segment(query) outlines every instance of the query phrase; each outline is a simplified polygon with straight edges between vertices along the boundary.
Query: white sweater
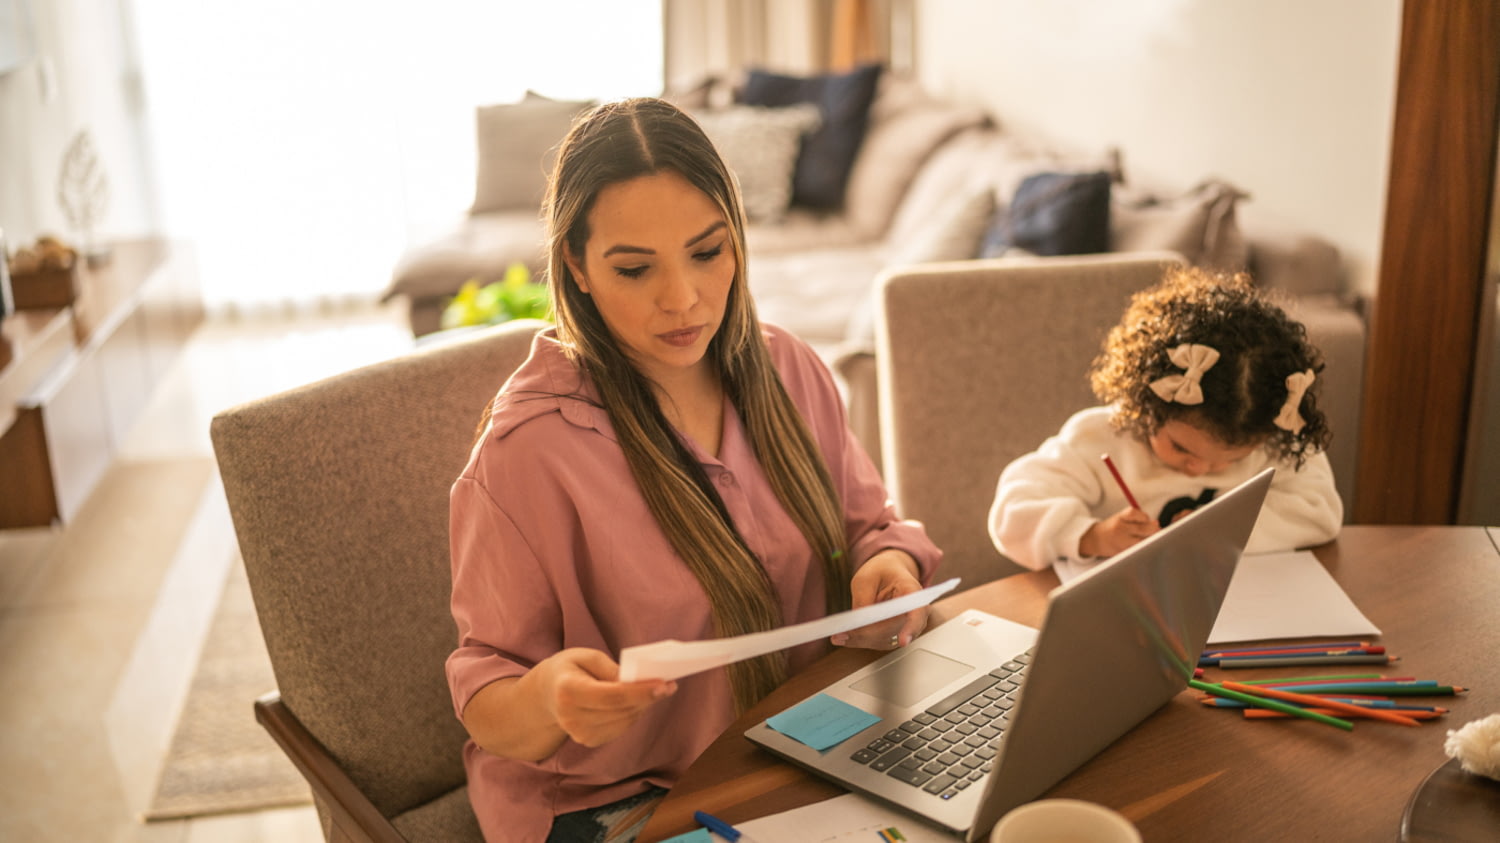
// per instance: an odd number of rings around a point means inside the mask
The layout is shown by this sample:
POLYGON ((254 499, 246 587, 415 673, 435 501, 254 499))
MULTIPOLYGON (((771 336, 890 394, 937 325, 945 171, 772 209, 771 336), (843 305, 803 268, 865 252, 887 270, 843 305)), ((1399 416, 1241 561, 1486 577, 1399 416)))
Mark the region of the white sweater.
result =
POLYGON ((1320 452, 1307 458, 1299 471, 1289 462, 1274 460, 1266 449, 1257 449, 1222 472, 1192 477, 1168 467, 1155 456, 1148 444, 1113 428, 1108 421, 1113 409, 1104 405, 1078 412, 1036 450, 1012 462, 1002 472, 989 516, 989 532, 998 550, 1017 563, 1039 571, 1052 564, 1064 582, 1082 573, 1102 558, 1079 556, 1079 540, 1090 526, 1130 505, 1100 457, 1109 453, 1144 511, 1161 521, 1163 510, 1200 507, 1219 491, 1232 488, 1273 464, 1277 470, 1245 552, 1277 552, 1321 544, 1337 537, 1344 511, 1326 454, 1320 452))

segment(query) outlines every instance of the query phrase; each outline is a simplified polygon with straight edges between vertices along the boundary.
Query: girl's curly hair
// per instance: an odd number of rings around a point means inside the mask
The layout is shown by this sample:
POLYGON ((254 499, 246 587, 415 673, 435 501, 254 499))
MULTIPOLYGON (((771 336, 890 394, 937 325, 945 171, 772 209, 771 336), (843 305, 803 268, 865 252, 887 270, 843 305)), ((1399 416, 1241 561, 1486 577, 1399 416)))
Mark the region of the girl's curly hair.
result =
POLYGON ((1306 424, 1295 434, 1273 423, 1288 398, 1286 376, 1311 369, 1320 374, 1325 366, 1320 352, 1307 339, 1305 328, 1254 287, 1247 273, 1216 273, 1196 267, 1173 267, 1158 285, 1134 295, 1119 324, 1110 331, 1090 371, 1091 386, 1098 399, 1115 407, 1111 421, 1116 428, 1146 440, 1170 420, 1183 420, 1233 447, 1260 441, 1274 455, 1300 468, 1308 455, 1326 449, 1331 437, 1326 418, 1317 405, 1320 378, 1304 393, 1298 409, 1306 424), (1183 373, 1167 356, 1173 348, 1186 343, 1206 345, 1218 350, 1220 357, 1202 376, 1203 403, 1194 405, 1165 401, 1152 390, 1151 383, 1164 376, 1183 373))

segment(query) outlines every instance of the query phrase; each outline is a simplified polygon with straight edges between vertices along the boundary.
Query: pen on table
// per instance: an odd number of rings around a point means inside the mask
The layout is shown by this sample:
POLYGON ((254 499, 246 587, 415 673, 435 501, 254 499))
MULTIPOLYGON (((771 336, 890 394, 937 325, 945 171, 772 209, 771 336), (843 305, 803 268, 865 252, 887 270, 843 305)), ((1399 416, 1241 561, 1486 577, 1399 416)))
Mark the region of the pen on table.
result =
MULTIPOLYGON (((742 833, 727 822, 703 811, 694 811, 694 820, 713 833, 733 843, 742 839, 742 833)), ((749 839, 745 837, 746 843, 750 843, 749 839)))
POLYGON ((1129 488, 1126 482, 1108 454, 1102 454, 1102 460, 1112 475, 1115 481, 1121 490, 1130 506, 1138 511, 1142 509, 1137 500, 1129 488))
POLYGON ((1264 696, 1282 701, 1338 710, 1353 714, 1363 712, 1366 717, 1409 726, 1419 726, 1418 721, 1394 712, 1381 709, 1364 708, 1323 698, 1285 691, 1264 686, 1251 686, 1227 681, 1221 685, 1225 689, 1257 696, 1264 696))
POLYGON ((1353 723, 1337 717, 1309 711, 1298 706, 1272 699, 1267 699, 1217 685, 1196 680, 1188 680, 1190 686, 1208 693, 1250 703, 1261 707, 1285 712, 1295 716, 1311 719, 1349 731, 1353 731, 1353 723))

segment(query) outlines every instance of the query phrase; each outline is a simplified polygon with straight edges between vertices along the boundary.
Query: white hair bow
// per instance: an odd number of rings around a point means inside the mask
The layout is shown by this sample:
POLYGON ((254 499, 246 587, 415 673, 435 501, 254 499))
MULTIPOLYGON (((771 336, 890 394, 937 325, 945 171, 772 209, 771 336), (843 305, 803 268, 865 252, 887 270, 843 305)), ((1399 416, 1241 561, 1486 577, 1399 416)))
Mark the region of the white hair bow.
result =
POLYGON ((1197 344, 1181 344, 1169 351, 1168 356, 1172 363, 1185 370, 1183 374, 1168 375, 1150 383, 1151 389, 1165 401, 1191 405, 1201 404, 1204 399, 1200 382, 1204 373, 1216 363, 1220 356, 1217 350, 1209 346, 1197 344))
POLYGON ((1288 392, 1287 399, 1273 422, 1277 427, 1295 434, 1305 426, 1305 421, 1299 411, 1301 401, 1307 390, 1315 380, 1315 372, 1310 369, 1302 372, 1297 372, 1287 376, 1285 382, 1288 392))

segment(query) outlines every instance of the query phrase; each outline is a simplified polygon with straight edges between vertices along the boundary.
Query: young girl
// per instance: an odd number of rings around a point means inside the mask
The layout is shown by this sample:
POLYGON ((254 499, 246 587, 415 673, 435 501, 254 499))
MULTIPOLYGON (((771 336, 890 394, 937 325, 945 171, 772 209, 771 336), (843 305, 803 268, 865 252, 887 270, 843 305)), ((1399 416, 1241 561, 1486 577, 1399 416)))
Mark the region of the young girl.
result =
POLYGON ((930 578, 941 555, 917 523, 898 519, 878 474, 849 431, 835 383, 812 349, 787 332, 759 323, 747 289, 741 200, 730 172, 696 122, 661 99, 639 99, 601 105, 576 121, 559 148, 545 207, 550 250, 548 278, 557 327, 538 333, 529 358, 502 387, 451 497, 452 609, 459 637, 446 669, 456 712, 472 737, 464 749, 469 798, 487 840, 523 843, 630 841, 662 793, 740 712, 836 644, 886 650, 908 643, 925 625, 924 609, 817 642, 672 681, 619 682, 617 659, 621 649, 664 639, 696 640, 765 630, 916 591, 930 578))
POLYGON ((1119 324, 1111 330, 1090 374, 1094 395, 1107 404, 1079 412, 1037 450, 1014 461, 1002 473, 989 518, 990 534, 1000 552, 1033 570, 1053 565, 1064 582, 1147 537, 1269 466, 1277 470, 1246 552, 1280 551, 1319 544, 1337 537, 1343 511, 1325 451, 1331 434, 1316 399, 1322 355, 1308 342, 1304 328, 1256 290, 1247 275, 1217 276, 1196 268, 1174 268, 1159 285, 1135 295, 1119 324), (1132 507, 1102 458, 1110 456, 1141 508, 1132 507))

